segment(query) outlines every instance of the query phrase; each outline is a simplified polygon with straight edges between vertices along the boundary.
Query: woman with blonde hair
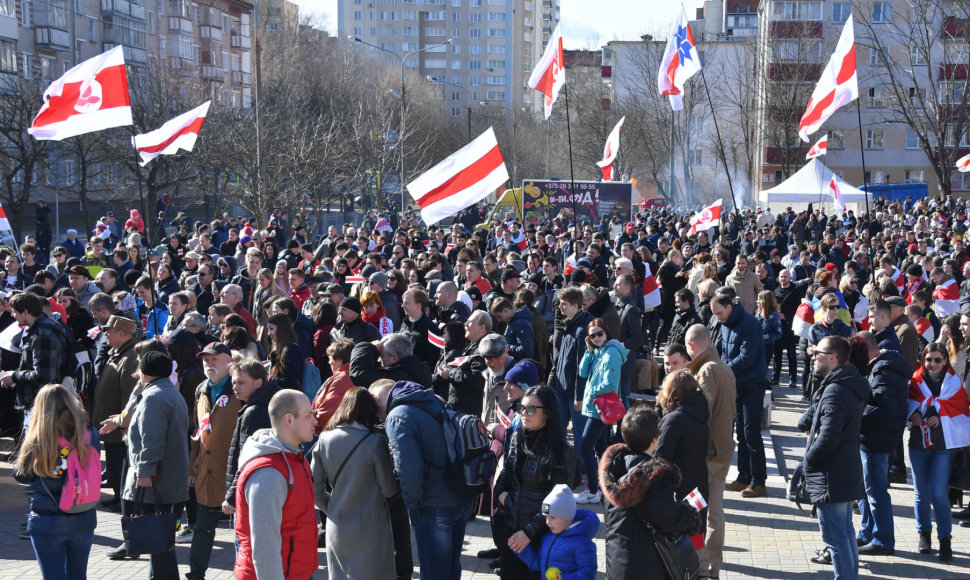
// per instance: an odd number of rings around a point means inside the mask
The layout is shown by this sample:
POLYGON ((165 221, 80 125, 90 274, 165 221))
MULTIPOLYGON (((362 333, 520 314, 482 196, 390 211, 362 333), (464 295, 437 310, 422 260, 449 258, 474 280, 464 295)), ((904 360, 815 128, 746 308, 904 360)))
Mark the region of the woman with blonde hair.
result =
POLYGON ((96 509, 76 513, 61 512, 58 500, 66 483, 66 458, 70 452, 76 452, 80 465, 86 465, 91 453, 97 453, 99 442, 97 436, 89 427, 87 416, 74 395, 61 385, 52 384, 44 387, 37 393, 26 434, 21 444, 14 472, 15 479, 22 483, 33 484, 27 528, 43 578, 81 580, 86 579, 86 569, 97 523, 96 509))
POLYGON ((361 316, 364 321, 373 325, 379 330, 382 337, 394 332, 393 323, 387 316, 382 300, 379 294, 370 290, 363 290, 361 298, 361 303, 362 309, 361 316))

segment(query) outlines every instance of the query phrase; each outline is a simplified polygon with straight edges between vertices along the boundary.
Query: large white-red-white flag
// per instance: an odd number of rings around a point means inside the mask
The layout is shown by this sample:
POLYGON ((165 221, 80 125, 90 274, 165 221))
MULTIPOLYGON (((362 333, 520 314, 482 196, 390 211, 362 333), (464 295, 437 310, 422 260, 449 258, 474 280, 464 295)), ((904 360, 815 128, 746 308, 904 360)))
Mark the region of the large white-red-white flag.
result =
POLYGON ((686 81, 702 69, 698 51, 687 19, 686 12, 682 11, 681 20, 676 26, 668 41, 658 74, 658 86, 660 94, 669 96, 672 109, 676 111, 683 109, 682 97, 686 81))
POLYGON ((122 45, 110 50, 75 66, 50 85, 44 92, 44 103, 27 131, 36 139, 60 141, 66 138, 110 128, 131 125, 133 121, 122 45))
POLYGON ((806 156, 806 160, 821 156, 826 154, 827 150, 827 134, 821 138, 811 147, 806 156))
POLYGON ((208 110, 211 101, 207 101, 201 105, 166 122, 159 128, 151 132, 137 135, 132 138, 133 144, 141 158, 140 165, 144 166, 159 155, 171 155, 177 153, 181 149, 192 151, 208 110))
POLYGON ((690 235, 694 235, 698 232, 708 230, 718 226, 724 198, 720 198, 712 204, 690 218, 691 230, 690 235))
POLYGON ((961 172, 970 172, 970 154, 969 154, 959 159, 956 163, 956 168, 961 172))
POLYGON ((549 118, 552 108, 565 81, 565 69, 563 43, 560 28, 558 23, 541 58, 535 67, 528 82, 528 86, 544 94, 544 108, 545 118, 549 118))
POLYGON ((836 211, 840 214, 845 213, 846 209, 844 198, 839 186, 838 180, 834 174, 829 183, 829 192, 832 197, 836 211))
POLYGON ((603 159, 596 164, 602 169, 603 181, 612 181, 613 177, 613 164, 618 154, 620 143, 620 133, 625 117, 622 117, 611 132, 605 144, 604 148, 603 159))
POLYGON ((0 203, 0 232, 13 231, 11 225, 3 207, 0 203))
POLYGON ((468 207, 493 193, 510 178, 494 133, 491 126, 487 131, 407 185, 408 192, 420 207, 422 219, 429 226, 468 207))
POLYGON ((853 27, 853 19, 850 15, 846 22, 835 50, 822 74, 799 124, 798 133, 800 138, 807 143, 810 135, 817 131, 838 109, 859 97, 859 93, 856 70, 856 58, 853 27))

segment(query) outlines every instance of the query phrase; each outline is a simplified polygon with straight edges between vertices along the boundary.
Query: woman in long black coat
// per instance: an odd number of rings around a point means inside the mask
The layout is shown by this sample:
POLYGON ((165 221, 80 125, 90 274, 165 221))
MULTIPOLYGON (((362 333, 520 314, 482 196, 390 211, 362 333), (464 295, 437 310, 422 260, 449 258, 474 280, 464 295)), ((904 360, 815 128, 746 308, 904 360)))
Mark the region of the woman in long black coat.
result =
POLYGON ((657 274, 657 279, 660 285, 662 298, 661 309, 662 326, 658 339, 658 343, 664 344, 670 331, 676 308, 675 292, 686 286, 688 278, 682 270, 683 259, 679 250, 673 249, 668 252, 666 259, 660 267, 657 274))

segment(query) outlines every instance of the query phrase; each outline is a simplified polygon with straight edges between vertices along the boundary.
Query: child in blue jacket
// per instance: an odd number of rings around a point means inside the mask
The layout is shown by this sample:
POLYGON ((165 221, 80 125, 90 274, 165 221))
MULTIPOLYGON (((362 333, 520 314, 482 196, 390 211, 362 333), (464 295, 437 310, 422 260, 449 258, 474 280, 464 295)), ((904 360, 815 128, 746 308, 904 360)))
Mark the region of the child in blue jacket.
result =
POLYGON ((518 553, 519 558, 528 565, 531 570, 540 572, 545 580, 592 580, 596 577, 597 565, 596 549, 593 540, 599 530, 600 522, 596 513, 589 510, 577 510, 574 496, 570 488, 564 484, 557 484, 543 501, 542 509, 549 530, 538 539, 537 548, 530 544, 518 553))

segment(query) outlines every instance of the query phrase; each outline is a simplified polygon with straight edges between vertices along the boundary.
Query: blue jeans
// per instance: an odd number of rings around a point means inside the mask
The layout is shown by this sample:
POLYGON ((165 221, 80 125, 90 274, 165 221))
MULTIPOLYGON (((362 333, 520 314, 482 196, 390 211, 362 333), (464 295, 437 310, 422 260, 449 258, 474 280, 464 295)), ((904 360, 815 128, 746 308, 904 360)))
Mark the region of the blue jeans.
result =
POLYGON ((858 579, 858 547, 853 529, 852 518, 853 513, 852 502, 816 504, 818 521, 824 545, 828 548, 832 558, 836 579, 858 579))
POLYGON ((915 512, 918 532, 931 532, 930 507, 932 506, 937 525, 937 537, 942 538, 951 537, 952 528, 952 516, 948 494, 948 483, 950 474, 951 450, 931 451, 911 447, 910 452, 915 494, 915 512))
POLYGON ((588 418, 581 413, 581 411, 576 411, 572 403, 570 403, 570 414, 572 423, 573 445, 578 456, 582 457, 581 446, 581 442, 585 427, 588 418))
POLYGON ((738 441, 738 481, 754 485, 765 485, 767 474, 765 450, 761 436, 761 423, 764 399, 765 385, 739 386, 736 397, 736 433, 738 441))
POLYGON ((605 433, 606 427, 602 421, 596 418, 587 417, 581 439, 580 450, 580 455, 587 479, 587 487, 591 492, 595 492, 599 489, 598 484, 598 463, 596 459, 596 454, 597 450, 602 450, 601 440, 605 433))
POLYGON ((85 532, 68 535, 41 535, 31 536, 31 542, 44 580, 82 580, 86 579, 87 564, 94 537, 94 529, 85 532))
POLYGON ((861 455, 863 471, 863 491, 862 496, 858 503, 862 518, 857 538, 866 543, 872 543, 883 548, 894 549, 894 536, 892 503, 889 491, 888 471, 889 465, 889 453, 871 453, 861 449, 861 455))
POLYGON ((473 501, 468 501, 457 505, 442 507, 423 507, 419 510, 410 510, 410 519, 415 538, 420 564, 420 580, 459 580, 461 576, 460 556, 465 533, 466 524, 473 508, 473 501))

